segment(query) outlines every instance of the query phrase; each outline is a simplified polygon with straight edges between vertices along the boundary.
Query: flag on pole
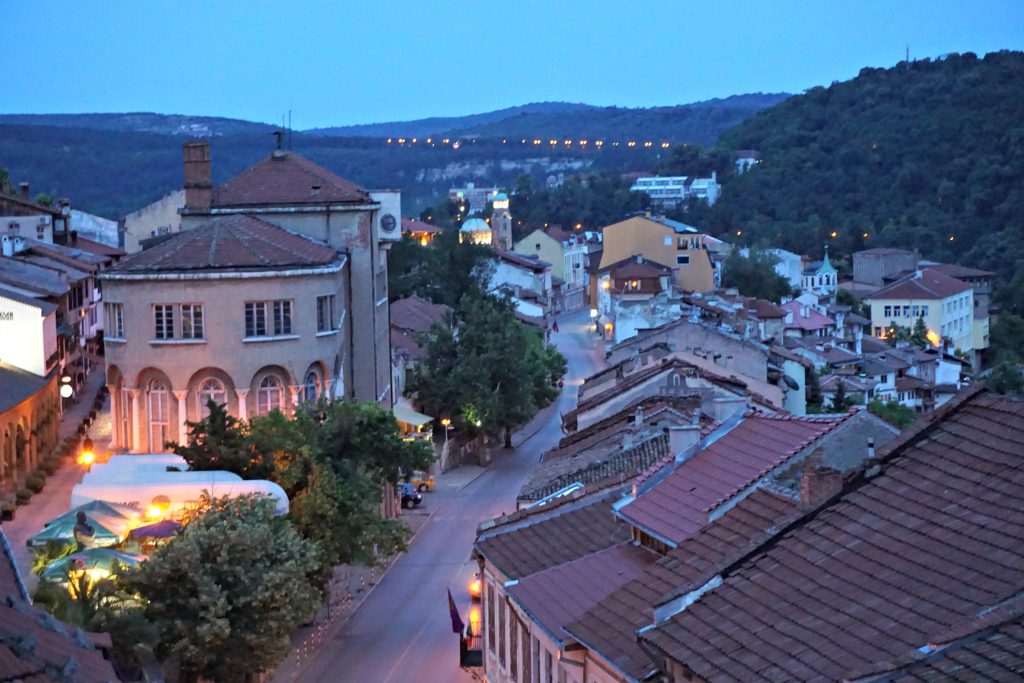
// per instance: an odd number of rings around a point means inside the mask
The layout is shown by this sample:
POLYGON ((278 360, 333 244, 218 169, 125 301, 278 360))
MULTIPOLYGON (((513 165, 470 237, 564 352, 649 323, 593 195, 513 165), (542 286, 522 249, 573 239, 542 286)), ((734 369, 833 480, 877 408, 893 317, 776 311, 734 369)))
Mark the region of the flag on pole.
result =
POLYGON ((448 599, 450 615, 452 623, 452 629, 454 633, 459 634, 463 632, 465 627, 459 613, 458 609, 450 591, 448 588, 448 599))

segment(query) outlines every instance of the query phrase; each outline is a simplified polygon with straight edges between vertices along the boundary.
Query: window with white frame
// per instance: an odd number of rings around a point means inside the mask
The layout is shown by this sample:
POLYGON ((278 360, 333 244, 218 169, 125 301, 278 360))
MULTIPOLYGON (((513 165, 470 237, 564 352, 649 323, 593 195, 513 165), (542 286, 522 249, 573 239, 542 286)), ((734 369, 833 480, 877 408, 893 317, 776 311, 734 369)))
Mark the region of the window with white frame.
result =
POLYGON ((273 301, 265 301, 245 302, 245 338, 292 335, 292 302, 288 300, 277 300, 273 301))
POLYGON ((487 583, 486 592, 486 603, 487 637, 488 649, 493 653, 495 649, 495 602, 494 585, 491 583, 487 583))
POLYGON ((153 306, 154 314, 154 339, 174 339, 174 305, 158 305, 153 306))
POLYGON ((283 383, 279 376, 270 374, 264 377, 259 384, 257 391, 257 413, 261 415, 266 415, 272 410, 276 409, 283 410, 284 406, 284 398, 283 383))
POLYGON ((337 329, 337 321, 335 311, 335 305, 336 299, 334 295, 317 296, 317 331, 322 332, 331 331, 337 329))
POLYGON ((104 335, 108 338, 121 339, 125 338, 123 310, 123 304, 119 303, 105 303, 105 324, 106 330, 104 335))
POLYGON ((159 452, 163 450, 165 444, 169 439, 169 394, 166 384, 159 380, 154 380, 149 384, 148 397, 149 432, 150 436, 149 448, 151 452, 159 452))
POLYGON ((184 304, 180 306, 181 314, 181 323, 182 333, 181 335, 183 339, 204 339, 203 312, 203 307, 199 304, 184 304))
POLYGON ((215 378, 208 378, 201 383, 197 393, 198 413, 201 419, 208 417, 210 413, 210 409, 208 404, 211 400, 217 404, 225 404, 227 401, 227 394, 223 383, 219 380, 215 378))

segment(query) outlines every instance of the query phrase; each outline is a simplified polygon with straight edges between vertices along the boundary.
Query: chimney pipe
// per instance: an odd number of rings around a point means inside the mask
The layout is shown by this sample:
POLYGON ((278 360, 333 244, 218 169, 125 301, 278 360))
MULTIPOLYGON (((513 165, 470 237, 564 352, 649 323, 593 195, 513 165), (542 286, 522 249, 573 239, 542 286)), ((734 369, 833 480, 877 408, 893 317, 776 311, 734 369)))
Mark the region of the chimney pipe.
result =
POLYGON ((868 437, 867 442, 867 459, 875 459, 875 441, 873 437, 868 437))
POLYGON ((21 200, 30 201, 30 186, 29 182, 20 182, 19 187, 21 200))
POLYGON ((209 143, 205 141, 190 141, 183 144, 185 207, 186 211, 204 212, 210 209, 212 201, 212 175, 209 143))
POLYGON ((835 495, 843 488, 843 475, 840 471, 827 467, 822 466, 823 450, 818 448, 807 460, 800 481, 800 504, 805 507, 814 507, 835 495))
POLYGON ((644 422, 644 410, 642 405, 637 405, 635 409, 634 416, 634 426, 641 426, 644 422))

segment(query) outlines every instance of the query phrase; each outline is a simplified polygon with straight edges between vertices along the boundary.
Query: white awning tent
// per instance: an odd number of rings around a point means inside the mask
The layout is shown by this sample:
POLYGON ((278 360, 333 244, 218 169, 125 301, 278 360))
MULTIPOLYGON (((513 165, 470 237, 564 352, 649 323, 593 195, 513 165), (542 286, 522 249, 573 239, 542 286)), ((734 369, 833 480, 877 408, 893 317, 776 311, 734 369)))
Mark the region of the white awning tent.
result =
POLYGON ((419 428, 433 421, 433 417, 418 412, 403 402, 395 404, 392 409, 393 414, 398 422, 410 425, 415 428, 419 428))

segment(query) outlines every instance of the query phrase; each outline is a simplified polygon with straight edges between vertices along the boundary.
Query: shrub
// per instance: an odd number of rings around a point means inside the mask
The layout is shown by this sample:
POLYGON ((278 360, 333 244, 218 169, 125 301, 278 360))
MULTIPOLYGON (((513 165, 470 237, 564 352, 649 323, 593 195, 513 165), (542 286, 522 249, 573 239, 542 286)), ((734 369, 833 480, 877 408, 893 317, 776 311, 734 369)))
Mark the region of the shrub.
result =
POLYGON ((17 506, 16 502, 10 501, 0 504, 0 520, 9 521, 14 519, 17 506))
POLYGON ((41 469, 49 476, 54 475, 60 467, 60 461, 53 457, 45 459, 41 464, 41 469))
POLYGON ((41 470, 37 470, 27 477, 25 485, 29 489, 34 493, 38 493, 42 491, 45 485, 46 477, 46 473, 41 470))
POLYGON ((77 433, 80 435, 84 435, 87 429, 86 423, 82 422, 84 423, 78 426, 77 433))
POLYGON ((96 419, 97 415, 97 410, 94 409, 89 412, 88 417, 89 421, 93 421, 96 419))
POLYGON ((28 503, 31 499, 33 495, 32 491, 28 489, 19 489, 16 494, 16 499, 17 505, 24 505, 28 503))

